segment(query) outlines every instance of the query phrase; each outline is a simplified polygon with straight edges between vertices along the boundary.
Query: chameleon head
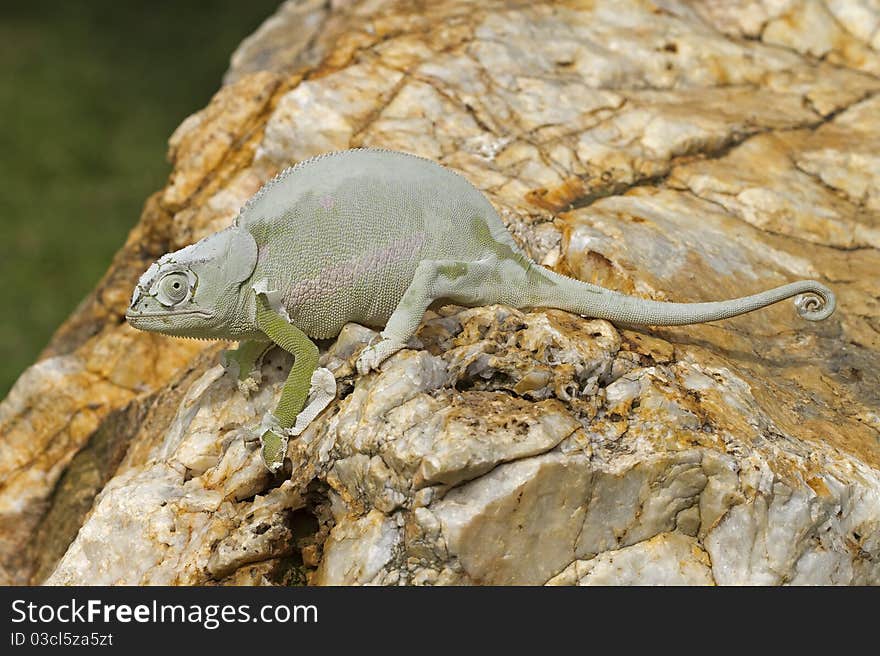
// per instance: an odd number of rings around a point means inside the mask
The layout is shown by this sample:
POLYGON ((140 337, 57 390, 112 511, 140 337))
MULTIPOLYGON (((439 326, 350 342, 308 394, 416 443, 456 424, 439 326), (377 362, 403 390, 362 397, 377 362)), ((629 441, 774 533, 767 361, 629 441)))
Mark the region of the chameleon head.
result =
POLYGON ((240 330, 244 315, 241 290, 245 281, 252 275, 257 261, 257 247, 252 235, 240 228, 234 227, 210 236, 193 245, 163 256, 142 275, 134 291, 126 316, 129 323, 137 329, 177 336, 210 339, 233 339, 240 330))

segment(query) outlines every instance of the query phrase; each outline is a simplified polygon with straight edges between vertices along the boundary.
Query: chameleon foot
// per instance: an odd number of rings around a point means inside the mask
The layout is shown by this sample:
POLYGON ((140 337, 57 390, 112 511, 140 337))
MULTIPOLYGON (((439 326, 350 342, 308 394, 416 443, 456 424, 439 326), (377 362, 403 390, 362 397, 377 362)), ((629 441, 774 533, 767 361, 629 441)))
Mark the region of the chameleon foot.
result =
POLYGON ((356 365, 359 374, 364 375, 368 373, 372 370, 378 370, 379 366, 387 359, 406 346, 406 345, 387 338, 365 348, 358 357, 356 365))
POLYGON ((260 438, 261 446, 261 455, 265 466, 270 472, 275 473, 280 469, 282 465, 287 452, 288 438, 284 431, 277 432, 269 430, 262 434, 260 438))
POLYGON ((275 473, 281 468, 287 451, 288 439, 287 431, 281 427, 277 418, 272 413, 265 415, 261 423, 245 440, 248 444, 259 441, 261 446, 261 455, 265 466, 270 472, 275 473))
POLYGON ((289 428, 283 428, 276 417, 270 414, 265 417, 257 432, 261 446, 261 455, 266 468, 274 473, 280 469, 286 456, 289 439, 300 435, 329 404, 335 399, 336 391, 336 382, 332 372, 325 368, 318 368, 312 375, 308 398, 305 408, 297 415, 294 425, 289 428))

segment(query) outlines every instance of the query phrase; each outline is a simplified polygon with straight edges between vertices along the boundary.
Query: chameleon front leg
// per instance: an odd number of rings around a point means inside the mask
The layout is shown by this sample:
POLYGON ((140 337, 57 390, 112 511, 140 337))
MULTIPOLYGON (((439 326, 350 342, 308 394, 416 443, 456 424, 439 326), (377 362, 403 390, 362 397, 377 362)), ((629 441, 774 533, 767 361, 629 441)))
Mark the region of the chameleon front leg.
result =
POLYGON ((242 340, 236 349, 223 351, 221 362, 225 368, 237 379, 239 387, 243 392, 250 392, 255 390, 260 381, 260 362, 272 343, 269 339, 242 340))
POLYGON ((258 293, 256 318, 258 327, 273 342, 294 356, 294 361, 282 391, 281 398, 273 415, 279 430, 267 427, 261 435, 262 455, 264 462, 269 470, 275 472, 281 467, 286 453, 287 443, 286 433, 295 425, 297 417, 304 407, 312 382, 312 378, 317 369, 319 352, 317 346, 300 330, 271 308, 264 294, 258 293))

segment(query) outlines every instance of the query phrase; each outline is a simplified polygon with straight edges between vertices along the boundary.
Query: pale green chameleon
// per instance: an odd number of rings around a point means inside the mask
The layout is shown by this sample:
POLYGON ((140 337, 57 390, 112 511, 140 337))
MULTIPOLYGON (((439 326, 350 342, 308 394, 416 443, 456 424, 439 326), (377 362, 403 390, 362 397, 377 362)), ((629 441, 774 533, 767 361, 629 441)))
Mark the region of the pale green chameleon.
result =
POLYGON ((192 338, 239 340, 239 349, 230 355, 244 380, 253 375, 262 355, 273 342, 295 357, 277 409, 260 428, 263 458, 273 472, 283 463, 288 436, 299 434, 336 393, 332 373, 317 368, 318 350, 311 338, 334 338, 348 321, 382 328, 381 339, 361 352, 356 366, 363 375, 405 346, 417 329, 429 305, 442 302, 470 306, 500 303, 518 307, 552 307, 624 324, 677 325, 725 319, 795 296, 798 313, 808 320, 823 320, 835 310, 835 295, 815 280, 790 283, 761 293, 722 302, 674 303, 643 300, 559 275, 534 263, 519 249, 488 200, 461 176, 429 160, 389 150, 359 149, 321 155, 289 168, 263 187, 243 208, 232 227, 159 259, 141 276, 126 316, 131 325, 139 329, 192 338), (314 399, 303 411, 308 395, 314 399))

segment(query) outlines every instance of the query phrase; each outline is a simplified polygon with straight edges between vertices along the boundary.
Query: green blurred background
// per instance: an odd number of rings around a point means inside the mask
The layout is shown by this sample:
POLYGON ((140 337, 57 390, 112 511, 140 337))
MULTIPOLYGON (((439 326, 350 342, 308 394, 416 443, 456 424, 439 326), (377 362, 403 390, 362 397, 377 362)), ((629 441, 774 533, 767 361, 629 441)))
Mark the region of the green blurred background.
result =
POLYGON ((146 196, 163 185, 170 169, 165 159, 167 137, 186 116, 203 107, 218 88, 234 48, 276 9, 281 0, 147 2, 143 0, 31 0, 0 5, 0 280, 0 399, 46 344, 53 331, 97 282, 130 228, 136 223, 146 196))

